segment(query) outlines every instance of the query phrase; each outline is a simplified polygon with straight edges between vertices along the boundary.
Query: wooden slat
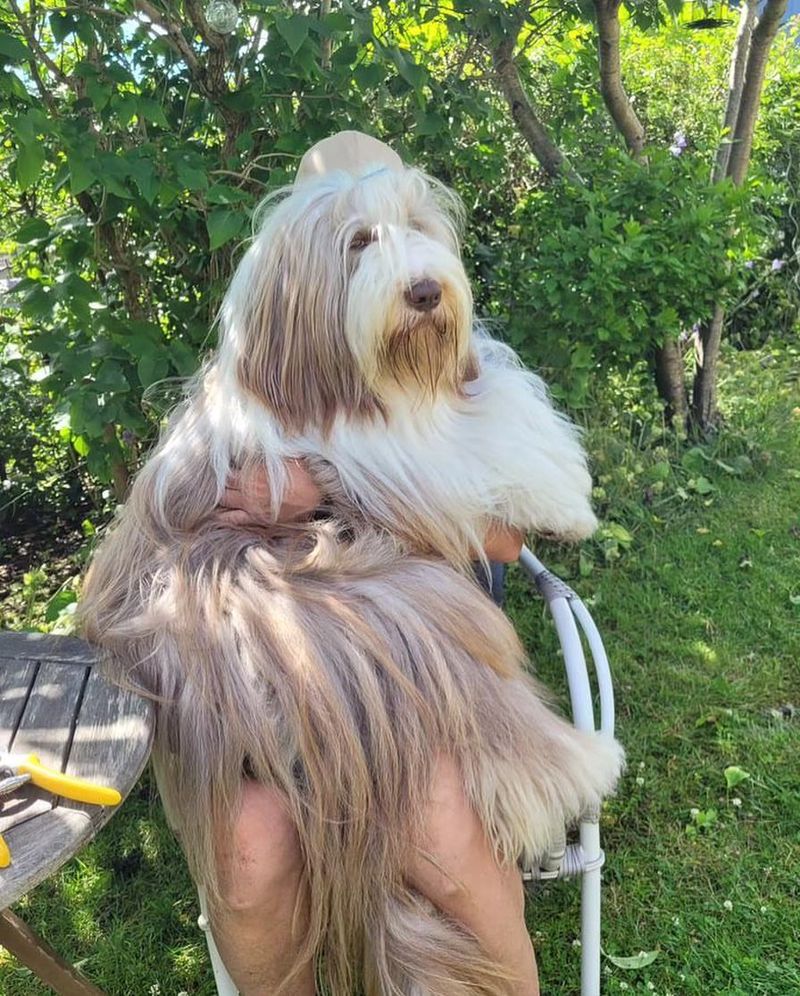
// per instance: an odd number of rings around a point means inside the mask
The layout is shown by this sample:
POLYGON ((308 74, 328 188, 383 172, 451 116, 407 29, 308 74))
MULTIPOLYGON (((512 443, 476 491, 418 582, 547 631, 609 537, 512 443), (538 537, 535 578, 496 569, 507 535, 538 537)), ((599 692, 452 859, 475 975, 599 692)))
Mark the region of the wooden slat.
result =
POLYGON ((96 658, 96 651, 86 642, 74 637, 37 633, 26 633, 10 631, 0 631, 0 658, 25 659, 44 661, 72 662, 80 664, 92 664, 96 658))
POLYGON ((11 853, 12 862, 8 867, 0 870, 0 909, 7 907, 28 891, 55 872, 94 836, 94 827, 87 814, 58 807, 38 816, 33 820, 14 827, 3 835, 11 853))
MULTIPOLYGON (((88 680, 79 713, 71 749, 65 772, 116 788, 125 798, 139 778, 149 755, 154 729, 153 709, 148 701, 108 683, 94 668, 88 680)), ((113 809, 61 799, 58 805, 86 812, 98 828, 112 815, 113 809)))
MULTIPOLYGON (((43 765, 60 770, 66 762, 70 735, 87 669, 76 664, 47 661, 41 663, 29 698, 9 749, 15 753, 36 753, 43 765)), ((0 833, 36 815, 52 808, 56 798, 38 787, 26 785, 11 796, 5 797, 0 815, 0 833)))
POLYGON ((0 913, 0 944, 15 955, 17 959, 33 971, 35 975, 60 996, 104 996, 103 992, 95 986, 72 966, 66 962, 23 921, 10 911, 6 910, 0 913))
POLYGON ((0 661, 0 751, 7 750, 16 731, 38 667, 37 662, 28 660, 17 661, 4 659, 0 661))

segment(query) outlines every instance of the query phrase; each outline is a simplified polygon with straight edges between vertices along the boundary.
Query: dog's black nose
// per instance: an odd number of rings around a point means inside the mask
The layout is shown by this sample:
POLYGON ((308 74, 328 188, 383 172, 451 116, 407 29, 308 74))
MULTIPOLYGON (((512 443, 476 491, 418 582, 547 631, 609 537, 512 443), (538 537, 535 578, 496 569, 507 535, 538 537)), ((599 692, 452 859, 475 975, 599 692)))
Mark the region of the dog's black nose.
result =
POLYGON ((424 279, 411 285, 405 295, 408 304, 416 310, 424 312, 434 309, 440 303, 442 291, 441 285, 437 281, 430 279, 424 279))

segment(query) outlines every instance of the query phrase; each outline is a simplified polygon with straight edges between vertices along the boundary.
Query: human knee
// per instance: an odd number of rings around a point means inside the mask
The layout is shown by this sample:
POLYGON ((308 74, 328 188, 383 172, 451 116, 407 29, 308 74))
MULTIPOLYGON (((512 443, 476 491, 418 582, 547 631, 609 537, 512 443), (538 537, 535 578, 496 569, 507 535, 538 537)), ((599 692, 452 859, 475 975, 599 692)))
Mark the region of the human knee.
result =
POLYGON ((430 801, 425 813, 424 822, 409 858, 407 873, 408 882, 437 905, 449 907, 469 900, 477 883, 500 874, 493 849, 478 816, 466 795, 458 766, 451 758, 443 756, 438 759, 431 789, 430 801))
POLYGON ((302 871, 303 862, 298 833, 280 794, 275 790, 247 778, 243 783, 241 807, 229 834, 217 836, 217 864, 222 895, 233 912, 263 911, 272 906, 283 908, 294 900, 302 871))

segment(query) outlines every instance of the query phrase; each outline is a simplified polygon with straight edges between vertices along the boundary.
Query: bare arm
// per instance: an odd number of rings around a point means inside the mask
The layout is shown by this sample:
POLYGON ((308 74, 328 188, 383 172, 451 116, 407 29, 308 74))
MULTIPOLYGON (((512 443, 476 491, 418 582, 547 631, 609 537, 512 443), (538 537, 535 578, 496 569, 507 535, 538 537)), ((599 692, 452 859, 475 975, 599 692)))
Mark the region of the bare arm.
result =
POLYGON ((519 557, 524 540, 524 531, 496 522, 489 526, 484 543, 484 552, 489 560, 507 563, 516 561, 519 557))

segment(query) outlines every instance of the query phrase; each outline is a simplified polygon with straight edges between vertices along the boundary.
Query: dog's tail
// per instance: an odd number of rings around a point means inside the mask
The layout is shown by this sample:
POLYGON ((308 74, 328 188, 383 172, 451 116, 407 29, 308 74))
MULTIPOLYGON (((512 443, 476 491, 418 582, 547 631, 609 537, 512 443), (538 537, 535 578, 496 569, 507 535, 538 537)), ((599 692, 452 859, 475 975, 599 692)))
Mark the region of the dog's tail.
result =
POLYGON ((439 914, 433 906, 412 890, 402 890, 386 898, 382 916, 372 925, 367 938, 366 962, 364 975, 365 991, 369 996, 512 996, 514 980, 501 966, 487 955, 476 939, 461 926, 439 914))

